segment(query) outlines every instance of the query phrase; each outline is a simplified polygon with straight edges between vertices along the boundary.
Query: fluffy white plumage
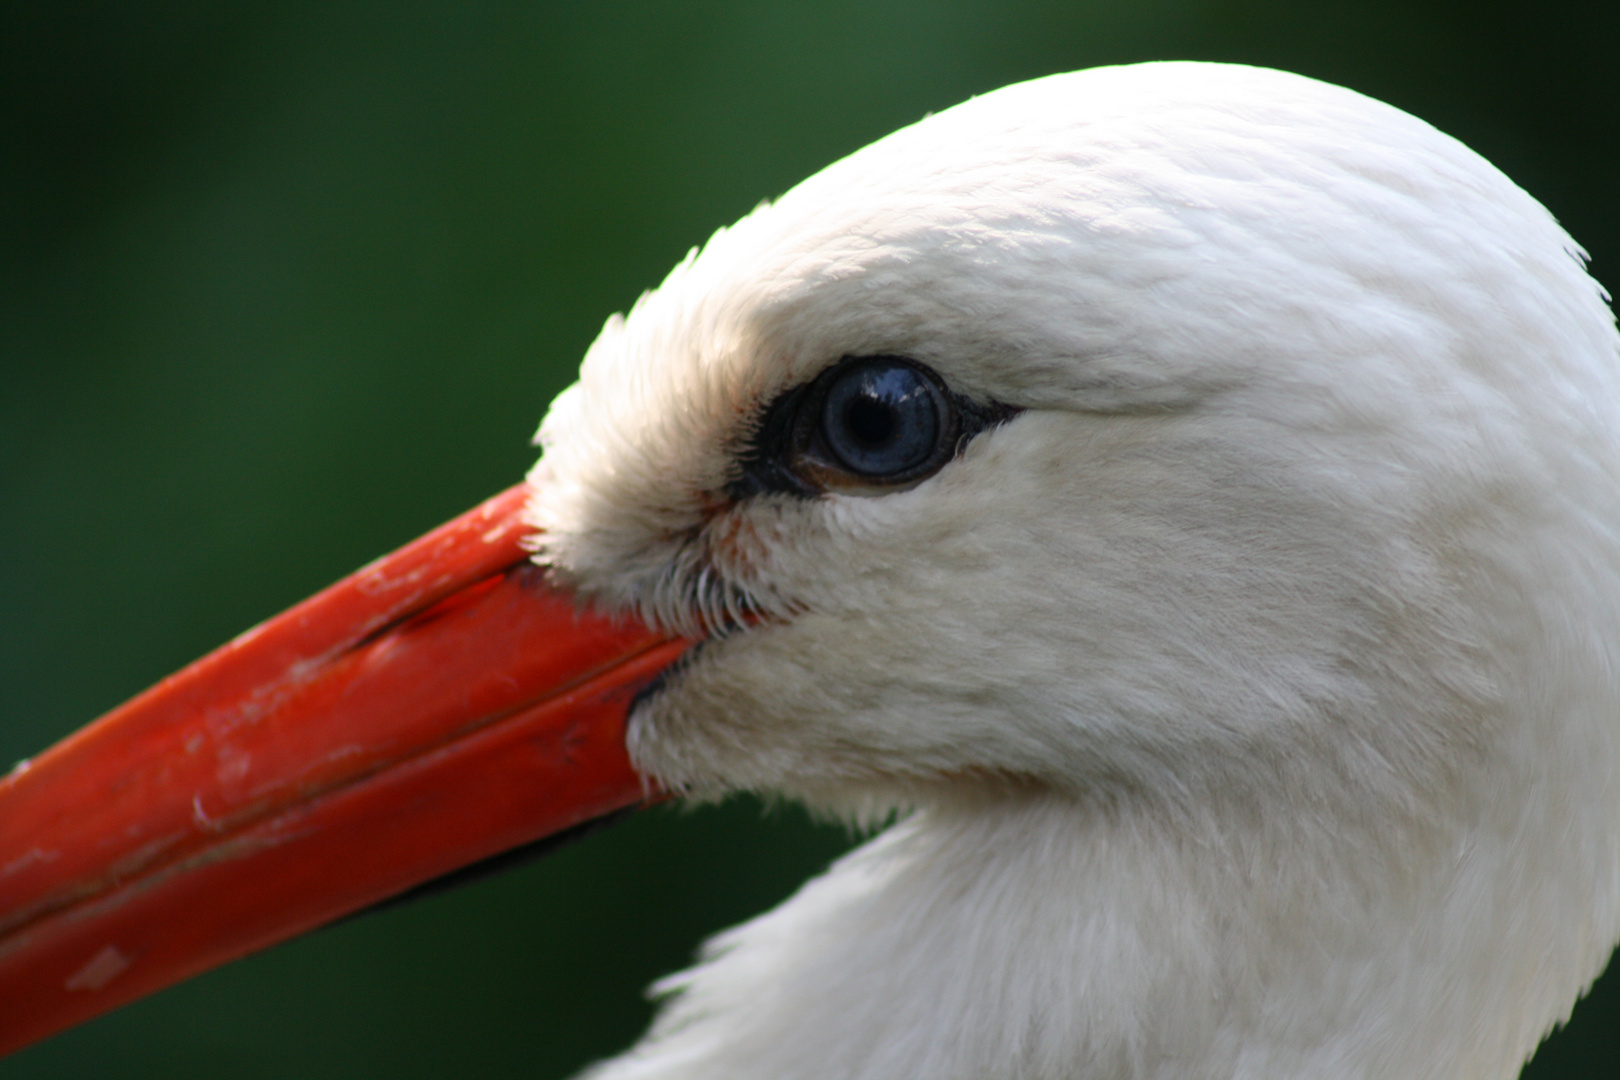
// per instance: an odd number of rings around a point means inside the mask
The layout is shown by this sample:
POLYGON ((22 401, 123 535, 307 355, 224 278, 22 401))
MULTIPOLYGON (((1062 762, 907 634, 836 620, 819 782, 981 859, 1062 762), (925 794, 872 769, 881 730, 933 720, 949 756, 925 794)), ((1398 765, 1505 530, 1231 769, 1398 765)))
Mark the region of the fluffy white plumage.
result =
POLYGON ((1604 295, 1551 215, 1486 162, 1423 122, 1351 92, 1275 71, 1202 64, 1154 64, 1057 76, 1000 90, 909 127, 832 166, 713 239, 603 332, 542 428, 534 518, 543 562, 598 603, 690 629, 751 609, 764 624, 712 640, 632 718, 632 751, 643 770, 701 797, 739 789, 782 793, 839 815, 902 819, 774 911, 716 939, 696 968, 661 985, 671 997, 641 1044, 590 1074, 596 1080, 880 1078, 1509 1078, 1601 969, 1620 931, 1620 345, 1604 295), (885 494, 728 495, 764 405, 845 356, 900 354, 932 367, 959 394, 1021 407, 921 485, 885 494))

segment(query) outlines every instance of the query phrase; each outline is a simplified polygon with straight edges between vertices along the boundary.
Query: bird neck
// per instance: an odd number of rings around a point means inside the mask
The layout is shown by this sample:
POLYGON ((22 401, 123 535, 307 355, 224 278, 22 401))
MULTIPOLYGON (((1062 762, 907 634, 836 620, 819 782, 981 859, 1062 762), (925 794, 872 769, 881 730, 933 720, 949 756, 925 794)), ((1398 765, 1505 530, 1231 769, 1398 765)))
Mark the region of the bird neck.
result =
POLYGON ((1592 897, 1558 894, 1557 882, 1524 878, 1527 868, 1475 821, 1419 829, 1325 828, 1308 813, 1277 819, 1260 806, 1191 821, 1129 805, 1026 792, 922 809, 841 860, 783 906, 712 941, 702 964, 657 988, 676 995, 640 1047, 604 1067, 597 1079, 704 1077, 708 1080, 929 1077, 1306 1078, 1414 1076, 1501 1080, 1513 1077, 1563 1005, 1556 1001, 1580 952, 1560 944, 1560 918, 1591 918, 1592 897))

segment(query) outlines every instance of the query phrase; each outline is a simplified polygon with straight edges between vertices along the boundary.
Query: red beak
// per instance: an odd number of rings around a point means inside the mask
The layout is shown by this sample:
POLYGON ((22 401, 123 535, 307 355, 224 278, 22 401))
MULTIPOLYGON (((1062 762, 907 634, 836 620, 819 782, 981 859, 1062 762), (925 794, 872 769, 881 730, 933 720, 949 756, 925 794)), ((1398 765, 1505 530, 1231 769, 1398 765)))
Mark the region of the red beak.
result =
POLYGON ((0 779, 0 1054, 13 1050, 176 982, 342 917, 463 867, 648 800, 653 794, 630 765, 624 741, 625 718, 635 697, 691 644, 640 625, 591 614, 545 582, 522 546, 525 487, 506 492, 242 636, 149 690, 0 779))

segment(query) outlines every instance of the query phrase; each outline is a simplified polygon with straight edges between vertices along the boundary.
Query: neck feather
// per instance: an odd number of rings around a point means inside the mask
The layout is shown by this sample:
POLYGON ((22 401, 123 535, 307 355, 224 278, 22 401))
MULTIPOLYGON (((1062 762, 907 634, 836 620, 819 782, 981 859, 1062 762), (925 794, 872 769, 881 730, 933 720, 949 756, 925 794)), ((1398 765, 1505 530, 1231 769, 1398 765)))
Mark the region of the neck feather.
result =
POLYGON ((1028 791, 939 802, 913 814, 846 857, 776 910, 714 939, 698 966, 659 985, 672 998, 641 1045, 590 1073, 592 1080, 763 1080, 942 1078, 1369 1078, 1390 1076, 1508 1080, 1594 974, 1592 940, 1613 922, 1615 856, 1604 851, 1609 887, 1595 897, 1591 848, 1575 854, 1523 846, 1548 823, 1528 820, 1523 800, 1489 799, 1454 821, 1324 830, 1307 815, 1272 815, 1264 807, 1204 816, 1196 825, 1128 803, 1103 804, 1028 791))

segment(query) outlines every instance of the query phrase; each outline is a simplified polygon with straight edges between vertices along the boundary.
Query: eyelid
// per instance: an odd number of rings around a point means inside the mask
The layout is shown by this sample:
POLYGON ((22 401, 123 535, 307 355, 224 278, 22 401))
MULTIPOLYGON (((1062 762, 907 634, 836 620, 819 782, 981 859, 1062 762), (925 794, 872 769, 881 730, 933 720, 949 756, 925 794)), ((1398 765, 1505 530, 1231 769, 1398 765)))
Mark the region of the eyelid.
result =
POLYGON ((810 386, 810 391, 797 407, 795 442, 789 446, 786 461, 790 469, 819 488, 853 494, 880 494, 908 488, 937 472, 954 453, 958 429, 957 409, 948 389, 933 370, 901 356, 849 357, 821 374, 810 386), (913 467, 888 475, 867 474, 850 467, 829 444, 825 430, 825 408, 829 394, 849 377, 853 368, 881 365, 908 368, 929 386, 932 402, 938 410, 938 427, 930 453, 913 467))
POLYGON ((809 499, 831 492, 854 495, 881 495, 907 489, 929 478, 958 454, 973 437, 1014 417, 1022 409, 992 400, 986 404, 957 393, 931 368, 907 357, 889 354, 847 355, 818 374, 814 379, 783 391, 760 412, 758 420, 735 455, 739 474, 726 485, 725 494, 738 501, 760 494, 774 493, 809 499), (877 361, 902 364, 921 374, 938 391, 945 406, 936 452, 920 467, 892 480, 859 475, 844 469, 821 443, 819 415, 828 389, 851 365, 877 361))

